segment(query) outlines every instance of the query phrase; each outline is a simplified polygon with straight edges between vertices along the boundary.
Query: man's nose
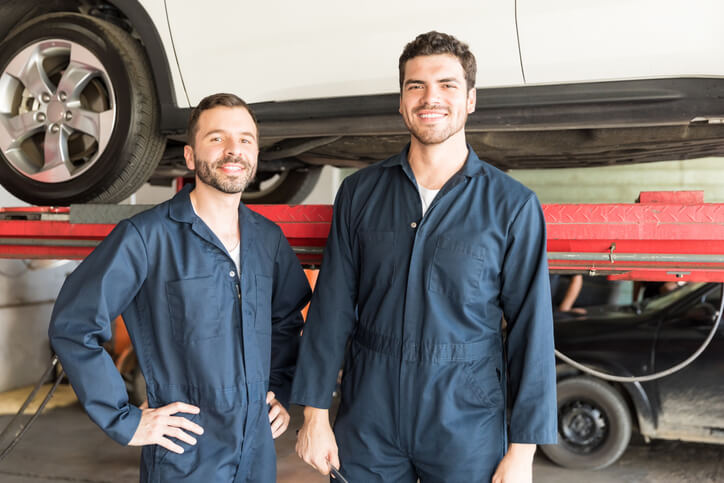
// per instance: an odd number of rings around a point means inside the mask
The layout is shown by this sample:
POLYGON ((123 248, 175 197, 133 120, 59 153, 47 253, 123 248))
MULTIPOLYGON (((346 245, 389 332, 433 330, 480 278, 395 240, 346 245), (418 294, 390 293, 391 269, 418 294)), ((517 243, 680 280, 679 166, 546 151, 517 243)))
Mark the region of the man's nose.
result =
POLYGON ((429 105, 439 104, 441 101, 441 93, 438 87, 433 85, 427 88, 424 93, 423 100, 425 104, 431 104, 429 105))
POLYGON ((241 140, 230 139, 227 143, 226 147, 226 151, 227 155, 238 156, 243 150, 243 145, 241 140))

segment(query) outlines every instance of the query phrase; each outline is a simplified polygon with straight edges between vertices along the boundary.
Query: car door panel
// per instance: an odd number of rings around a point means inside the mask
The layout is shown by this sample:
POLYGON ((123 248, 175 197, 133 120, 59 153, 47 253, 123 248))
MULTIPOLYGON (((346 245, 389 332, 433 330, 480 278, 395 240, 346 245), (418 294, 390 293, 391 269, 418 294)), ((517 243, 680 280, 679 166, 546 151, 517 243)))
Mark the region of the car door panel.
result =
POLYGON ((613 0, 593 2, 583 2, 575 0, 517 0, 517 15, 522 61, 526 84, 575 82, 674 76, 678 77, 724 75, 724 57, 719 53, 724 42, 724 3, 719 0, 666 1, 646 0, 613 0))
POLYGON ((165 2, 176 55, 190 101, 194 105, 203 97, 215 92, 234 92, 250 102, 291 100, 399 92, 397 69, 399 56, 405 44, 419 34, 433 29, 452 34, 469 44, 477 59, 478 69, 477 87, 522 85, 522 77, 515 25, 515 0, 492 2, 458 2, 442 7, 440 3, 429 0, 394 2, 376 0, 355 3, 327 1, 311 2, 252 2, 221 0, 208 0, 203 2, 165 2))
MULTIPOLYGON (((718 428, 724 427, 724 391, 720 383, 724 378, 724 329, 720 326, 715 336, 704 352, 688 366, 680 371, 656 381, 658 396, 660 402, 659 429, 666 432, 667 427, 718 428)), ((720 298, 719 288, 715 287, 701 300, 664 321, 660 329, 656 350, 656 370, 661 371, 681 362, 690 356, 701 346, 711 329, 720 298)))

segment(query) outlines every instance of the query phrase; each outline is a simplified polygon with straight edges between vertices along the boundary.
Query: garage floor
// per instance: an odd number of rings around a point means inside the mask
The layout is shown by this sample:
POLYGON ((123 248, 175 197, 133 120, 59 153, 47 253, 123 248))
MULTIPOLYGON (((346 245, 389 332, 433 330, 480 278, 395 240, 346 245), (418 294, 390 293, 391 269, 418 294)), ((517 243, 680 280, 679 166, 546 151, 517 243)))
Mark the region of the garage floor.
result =
MULTIPOLYGON (((121 447, 106 437, 88 418, 65 387, 54 401, 56 406, 42 415, 9 457, 0 463, 0 482, 7 483, 94 482, 123 483, 139 480, 137 467, 140 449, 121 447)), ((556 467, 541 455, 537 456, 534 468, 534 482, 539 483, 552 483, 657 482, 709 482, 724 481, 724 446, 670 442, 657 442, 647 445, 635 437, 629 450, 617 464, 602 471, 590 472, 567 470, 556 467)), ((283 483, 321 483, 327 481, 301 462, 294 453, 294 430, 299 427, 301 420, 300 408, 294 408, 290 429, 277 441, 278 463, 278 482, 283 483)), ((0 394, 0 413, 7 412, 17 394, 0 394)), ((11 416, 3 413, 0 417, 0 429, 6 425, 11 416)))

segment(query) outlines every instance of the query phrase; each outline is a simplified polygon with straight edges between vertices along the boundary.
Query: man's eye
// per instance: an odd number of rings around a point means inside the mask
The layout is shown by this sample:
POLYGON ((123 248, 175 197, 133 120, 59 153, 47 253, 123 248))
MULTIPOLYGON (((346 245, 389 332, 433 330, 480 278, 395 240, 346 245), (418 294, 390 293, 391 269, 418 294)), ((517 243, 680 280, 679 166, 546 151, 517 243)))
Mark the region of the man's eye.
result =
POLYGON ((251 141, 249 139, 243 138, 242 137, 241 142, 247 144, 251 144, 251 141))
POLYGON ((211 138, 211 141, 214 142, 218 142, 222 140, 222 138, 217 136, 218 137, 215 137, 211 138))

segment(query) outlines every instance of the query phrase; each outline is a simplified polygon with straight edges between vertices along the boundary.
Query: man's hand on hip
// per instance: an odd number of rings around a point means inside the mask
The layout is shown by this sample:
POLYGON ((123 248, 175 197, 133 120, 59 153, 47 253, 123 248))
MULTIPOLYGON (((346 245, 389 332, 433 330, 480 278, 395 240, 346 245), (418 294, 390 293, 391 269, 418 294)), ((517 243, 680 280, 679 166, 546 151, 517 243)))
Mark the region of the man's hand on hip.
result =
POLYGON ((141 419, 136 431, 127 445, 132 446, 140 446, 156 444, 165 448, 175 453, 182 454, 184 451, 182 447, 175 443, 170 438, 174 438, 194 446, 197 440, 185 431, 189 431, 199 435, 203 434, 203 428, 197 424, 182 416, 174 416, 178 413, 198 414, 201 410, 195 406, 181 402, 175 402, 162 407, 143 409, 141 419))
POLYGON ((307 406, 304 411, 304 423, 297 436, 296 451, 300 458, 324 475, 330 474, 330 464, 338 468, 340 465, 336 440, 329 421, 328 410, 315 408, 307 406))
POLYGON ((280 402, 275 399, 275 394, 270 391, 267 394, 266 401, 269 406, 270 404, 269 416, 269 420, 271 427, 273 439, 275 439, 285 432, 288 427, 290 420, 290 415, 280 402))
POLYGON ((532 483, 532 470, 533 458, 536 448, 536 444, 521 444, 511 443, 509 447, 508 451, 499 464, 492 478, 492 483, 532 483))

